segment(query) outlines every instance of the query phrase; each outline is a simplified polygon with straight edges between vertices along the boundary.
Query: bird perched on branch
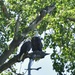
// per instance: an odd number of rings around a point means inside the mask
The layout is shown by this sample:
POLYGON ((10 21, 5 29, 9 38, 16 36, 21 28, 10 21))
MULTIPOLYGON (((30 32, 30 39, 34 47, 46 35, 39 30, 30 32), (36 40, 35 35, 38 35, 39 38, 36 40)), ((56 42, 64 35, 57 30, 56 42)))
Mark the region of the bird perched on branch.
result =
POLYGON ((31 41, 29 40, 27 41, 26 41, 22 44, 19 55, 19 61, 22 61, 24 55, 28 53, 28 52, 31 48, 31 41))
POLYGON ((31 42, 32 49, 33 53, 35 51, 42 51, 42 47, 43 47, 40 36, 38 33, 38 31, 34 31, 34 37, 32 37, 31 42))

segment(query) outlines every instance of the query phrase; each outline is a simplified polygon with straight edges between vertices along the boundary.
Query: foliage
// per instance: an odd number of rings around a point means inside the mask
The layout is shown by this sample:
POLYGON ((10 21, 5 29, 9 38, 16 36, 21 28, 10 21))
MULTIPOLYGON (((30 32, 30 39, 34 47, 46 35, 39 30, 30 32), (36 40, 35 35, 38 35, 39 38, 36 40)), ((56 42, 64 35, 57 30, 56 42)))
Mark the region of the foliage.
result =
MULTIPOLYGON (((4 11, 3 12, 0 5, 0 50, 1 54, 10 47, 8 47, 8 42, 11 41, 11 40, 14 36, 16 20, 19 13, 20 15, 20 23, 19 32, 17 36, 20 36, 18 35, 22 34, 23 29, 25 29, 31 21, 35 19, 37 15, 37 13, 38 15, 43 7, 44 9, 44 7, 49 5, 54 2, 56 3, 56 8, 52 13, 48 14, 44 17, 42 21, 37 27, 38 30, 40 34, 45 33, 44 38, 44 49, 48 47, 53 48, 53 52, 50 57, 51 57, 51 58, 53 62, 53 69, 60 75, 64 75, 65 73, 65 71, 71 73, 71 75, 74 75, 75 73, 75 43, 75 22, 69 20, 66 18, 72 17, 70 18, 75 18, 75 1, 73 0, 55 0, 57 1, 53 0, 52 1, 50 0, 5 0, 4 3, 7 9, 9 15, 9 19, 7 16, 4 11), (45 32, 48 30, 50 32, 45 32)), ((29 34, 27 35, 32 37, 33 33, 33 31, 29 33, 29 34)))

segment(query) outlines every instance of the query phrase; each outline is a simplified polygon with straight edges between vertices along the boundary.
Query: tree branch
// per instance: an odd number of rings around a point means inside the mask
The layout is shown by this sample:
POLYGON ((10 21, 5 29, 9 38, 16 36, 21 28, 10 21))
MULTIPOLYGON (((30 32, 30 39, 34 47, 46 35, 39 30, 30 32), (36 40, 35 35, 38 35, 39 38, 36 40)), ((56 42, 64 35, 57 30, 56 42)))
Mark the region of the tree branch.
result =
MULTIPOLYGON (((30 70, 37 70, 37 71, 43 67, 39 67, 37 68, 30 68, 30 70)), ((24 69, 27 70, 29 69, 24 69)))
MULTIPOLYGON (((13 38, 13 41, 10 43, 10 45, 9 45, 9 50, 5 50, 5 52, 0 56, 0 60, 2 60, 0 61, 0 65, 2 65, 6 60, 12 54, 16 47, 19 46, 19 44, 24 40, 24 37, 23 36, 17 36, 17 39, 13 38)), ((46 14, 50 12, 55 8, 55 4, 52 4, 51 6, 48 7, 48 9, 44 8, 44 9, 42 9, 42 12, 40 12, 40 15, 37 16, 36 19, 29 24, 29 27, 23 30, 23 32, 22 32, 26 36, 26 34, 28 34, 30 31, 33 30, 41 21, 46 14)), ((13 61, 13 63, 16 63, 13 61)), ((5 67, 8 68, 8 67, 5 67)), ((39 57, 39 56, 38 56, 39 57)), ((10 60, 11 61, 11 60, 10 60)), ((1 69, 0 69, 1 70, 1 69)), ((1 72, 1 71, 0 72, 1 72)))
POLYGON ((6 7, 4 4, 3 0, 0 0, 0 2, 1 8, 5 16, 9 19, 10 17, 6 7))
POLYGON ((19 20, 20 18, 20 14, 18 14, 18 15, 15 26, 14 37, 16 39, 18 35, 19 28, 20 24, 19 20))
MULTIPOLYGON (((39 58, 37 59, 41 58, 40 59, 45 57, 45 56, 50 54, 43 52, 38 51, 30 53, 28 55, 24 55, 23 60, 22 61, 27 58, 34 59, 32 60, 39 58)), ((18 61, 19 55, 19 54, 15 56, 7 62, 0 66, 0 73, 5 70, 18 61)))
POLYGON ((37 16, 35 20, 34 20, 30 23, 28 28, 24 29, 25 30, 21 33, 24 35, 26 34, 26 32, 33 30, 34 30, 35 27, 40 23, 47 13, 48 13, 52 12, 55 7, 55 3, 53 3, 53 4, 44 8, 40 11, 40 15, 37 16))
POLYGON ((19 55, 16 56, 8 61, 9 61, 0 66, 0 74, 4 70, 7 69, 7 67, 9 68, 10 66, 14 64, 14 62, 17 62, 17 59, 19 55), (13 61, 15 61, 13 62, 13 61))
POLYGON ((24 38, 19 36, 19 38, 17 35, 18 39, 13 39, 9 46, 9 49, 4 51, 4 52, 0 57, 0 61, 1 59, 0 64, 1 66, 6 60, 13 52, 17 46, 20 46, 18 45, 22 42, 20 41, 23 41, 24 38))

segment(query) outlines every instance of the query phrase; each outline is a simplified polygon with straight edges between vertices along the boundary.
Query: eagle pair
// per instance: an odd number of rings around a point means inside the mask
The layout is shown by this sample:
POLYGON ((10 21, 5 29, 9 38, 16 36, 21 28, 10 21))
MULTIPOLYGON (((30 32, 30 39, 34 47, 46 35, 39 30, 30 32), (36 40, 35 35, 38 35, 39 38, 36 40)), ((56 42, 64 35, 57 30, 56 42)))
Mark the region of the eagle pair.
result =
POLYGON ((31 48, 32 48, 33 53, 35 51, 42 51, 42 44, 40 36, 36 35, 33 37, 32 37, 31 41, 27 41, 23 43, 23 46, 22 44, 19 55, 20 62, 22 59, 23 55, 28 53, 31 48))

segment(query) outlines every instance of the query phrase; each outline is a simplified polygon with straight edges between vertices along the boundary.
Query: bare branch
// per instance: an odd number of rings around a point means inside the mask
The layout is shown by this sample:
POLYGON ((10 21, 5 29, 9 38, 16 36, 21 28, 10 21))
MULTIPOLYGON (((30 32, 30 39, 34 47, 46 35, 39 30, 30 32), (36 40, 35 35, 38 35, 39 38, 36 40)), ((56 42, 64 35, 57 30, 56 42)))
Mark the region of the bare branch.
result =
MULTIPOLYGON (((40 67, 36 68, 30 68, 30 70, 38 70, 42 68, 43 67, 40 67)), ((29 69, 24 69, 27 70, 29 69)))
POLYGON ((19 38, 17 35, 18 39, 13 39, 13 40, 9 46, 9 50, 5 50, 3 54, 0 56, 0 61, 1 59, 0 64, 1 66, 6 60, 13 52, 17 46, 20 46, 18 45, 22 42, 20 41, 23 41, 24 38, 19 36, 19 38))
MULTIPOLYGON (((45 56, 50 54, 43 52, 38 51, 30 53, 28 55, 24 55, 24 56, 22 61, 27 58, 31 58, 29 59, 33 60, 37 58, 41 58, 40 59, 45 57, 45 56)), ((15 56, 7 62, 0 66, 0 73, 8 68, 15 63, 18 62, 19 54, 15 56)))
POLYGON ((33 30, 34 30, 35 27, 40 23, 47 13, 48 13, 52 12, 55 7, 55 6, 54 2, 53 4, 47 7, 42 9, 42 11, 40 11, 40 15, 37 16, 35 20, 30 23, 28 28, 24 29, 23 33, 21 34, 25 35, 26 33, 27 32, 33 30))
POLYGON ((8 61, 8 62, 7 62, 6 63, 0 66, 0 72, 1 72, 6 69, 8 68, 15 63, 14 62, 17 62, 18 55, 8 61), (13 62, 13 61, 15 61, 13 62))
POLYGON ((34 60, 38 58, 39 59, 43 58, 47 55, 49 55, 49 53, 46 53, 42 51, 35 51, 31 53, 30 53, 28 57, 29 57, 29 58, 34 60))

